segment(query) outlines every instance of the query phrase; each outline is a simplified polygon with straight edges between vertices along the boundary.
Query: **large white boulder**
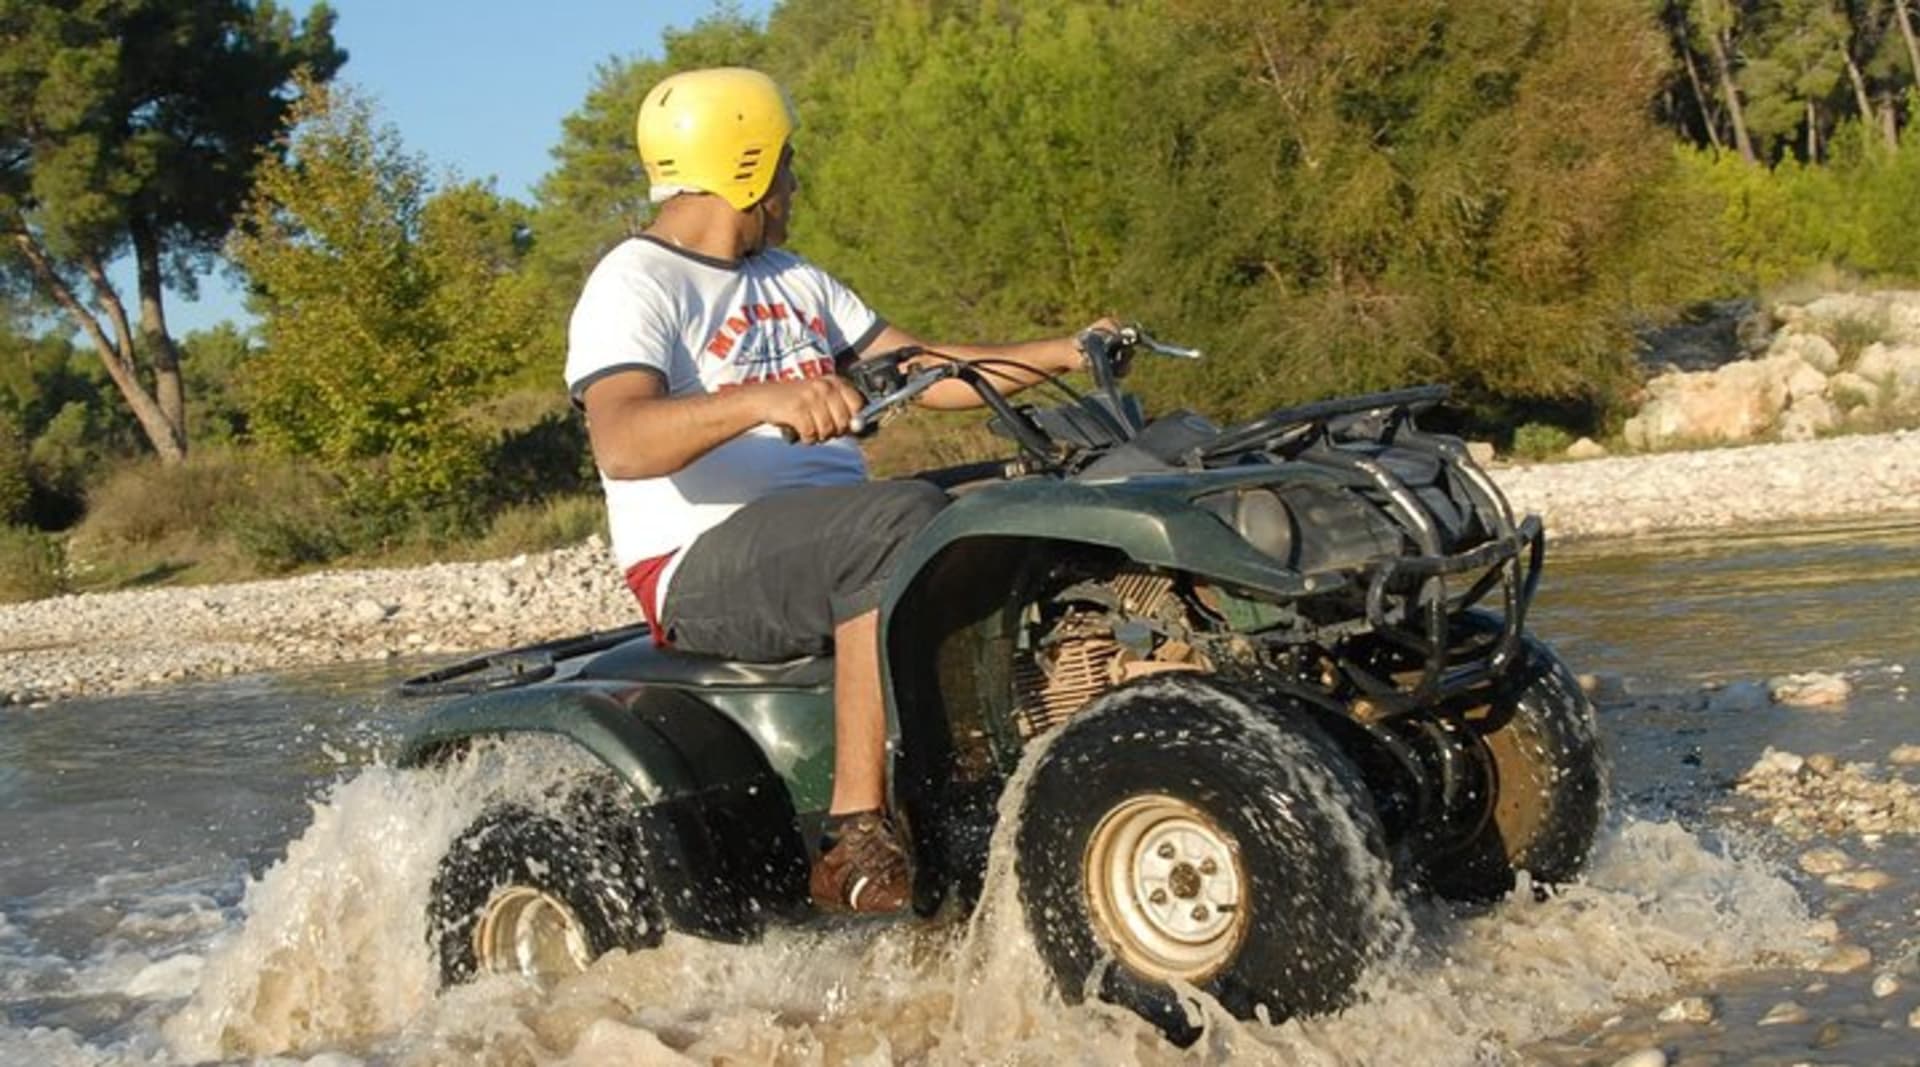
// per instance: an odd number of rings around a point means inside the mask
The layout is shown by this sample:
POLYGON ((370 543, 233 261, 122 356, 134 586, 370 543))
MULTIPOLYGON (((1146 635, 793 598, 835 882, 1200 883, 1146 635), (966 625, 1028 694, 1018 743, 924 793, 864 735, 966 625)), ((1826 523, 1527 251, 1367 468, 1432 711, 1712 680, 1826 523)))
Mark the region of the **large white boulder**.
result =
POLYGON ((1855 372, 1862 377, 1879 384, 1896 405, 1904 406, 1920 405, 1920 344, 1889 345, 1877 343, 1868 346, 1862 353, 1854 368, 1855 372))
POLYGON ((1789 399, 1788 385, 1774 367, 1758 360, 1730 363, 1712 372, 1680 372, 1660 376, 1648 383, 1648 399, 1637 416, 1629 419, 1622 432, 1629 445, 1638 449, 1657 449, 1677 444, 1744 441, 1771 429, 1789 399))
POLYGON ((1842 410, 1872 407, 1882 399, 1882 386, 1854 371, 1842 371, 1828 378, 1827 396, 1842 410))
POLYGON ((1885 314, 1885 324, 1884 337, 1888 342, 1898 344, 1920 344, 1920 291, 1881 291, 1873 295, 1882 303, 1885 314))
POLYGON ((1831 373, 1839 369, 1841 358, 1839 351, 1829 340, 1819 334, 1781 332, 1775 336, 1767 351, 1768 359, 1797 359, 1823 373, 1831 373))
POLYGON ((1780 418, 1777 430, 1778 438, 1784 441, 1806 441, 1833 431, 1839 423, 1839 415, 1834 406, 1824 397, 1817 394, 1795 398, 1789 408, 1780 418))

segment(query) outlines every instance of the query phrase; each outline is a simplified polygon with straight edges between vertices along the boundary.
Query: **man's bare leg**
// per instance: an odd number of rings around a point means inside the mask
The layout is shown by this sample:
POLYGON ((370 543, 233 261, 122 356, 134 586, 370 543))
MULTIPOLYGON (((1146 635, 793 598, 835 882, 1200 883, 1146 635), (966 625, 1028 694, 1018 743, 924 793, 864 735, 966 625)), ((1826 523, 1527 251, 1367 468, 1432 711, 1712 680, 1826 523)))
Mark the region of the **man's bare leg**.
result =
POLYGON ((843 622, 835 628, 835 763, 830 812, 835 815, 885 808, 886 791, 886 721, 880 681, 877 610, 843 622))

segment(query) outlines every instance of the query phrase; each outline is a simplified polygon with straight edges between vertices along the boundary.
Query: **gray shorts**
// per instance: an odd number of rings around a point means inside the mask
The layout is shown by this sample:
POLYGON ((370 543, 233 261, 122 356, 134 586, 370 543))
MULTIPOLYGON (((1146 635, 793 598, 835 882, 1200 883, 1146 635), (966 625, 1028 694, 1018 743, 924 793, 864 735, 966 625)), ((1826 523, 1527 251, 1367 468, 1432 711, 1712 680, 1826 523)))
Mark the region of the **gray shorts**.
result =
POLYGON ((949 500, 943 490, 925 481, 907 479, 798 490, 774 495, 750 503, 692 542, 673 576, 661 611, 669 640, 677 649, 758 663, 830 653, 836 626, 876 609, 885 584, 908 543, 949 500))

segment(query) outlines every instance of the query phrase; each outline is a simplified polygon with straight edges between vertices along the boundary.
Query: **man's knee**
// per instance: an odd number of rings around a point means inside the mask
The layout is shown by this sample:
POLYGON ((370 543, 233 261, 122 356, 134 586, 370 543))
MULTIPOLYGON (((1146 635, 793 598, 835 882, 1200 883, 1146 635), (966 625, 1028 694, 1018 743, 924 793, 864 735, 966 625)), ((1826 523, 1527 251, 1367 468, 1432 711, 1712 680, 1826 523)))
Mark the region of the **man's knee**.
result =
POLYGON ((897 481, 874 484, 884 487, 884 498, 873 510, 872 517, 877 533, 894 535, 887 540, 905 540, 917 534, 950 502, 947 493, 931 483, 918 479, 903 479, 897 481))

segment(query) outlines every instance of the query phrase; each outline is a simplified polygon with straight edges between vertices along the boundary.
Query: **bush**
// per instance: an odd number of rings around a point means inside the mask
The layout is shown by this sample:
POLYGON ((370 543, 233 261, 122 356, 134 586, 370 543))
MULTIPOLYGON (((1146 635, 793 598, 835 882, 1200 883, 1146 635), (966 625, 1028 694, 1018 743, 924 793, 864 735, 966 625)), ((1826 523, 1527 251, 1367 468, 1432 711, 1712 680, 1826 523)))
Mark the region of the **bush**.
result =
POLYGON ((0 525, 0 604, 53 596, 66 590, 64 559, 59 540, 27 527, 15 525, 0 525))
POLYGON ((488 558, 540 551, 577 544, 596 534, 606 537, 605 506, 598 493, 552 497, 543 501, 506 508, 493 518, 488 533, 479 544, 476 554, 488 558))
POLYGON ((203 565, 202 578, 226 578, 284 571, 298 566, 332 560, 357 546, 358 531, 341 504, 343 492, 338 482, 310 465, 255 451, 200 450, 178 465, 143 460, 122 466, 88 492, 89 510, 74 534, 71 554, 84 571, 109 563, 102 577, 114 582, 142 572, 175 573, 190 566, 203 565))
POLYGON ((282 573, 306 565, 328 562, 345 554, 350 548, 348 537, 327 515, 315 515, 314 509, 299 502, 278 503, 269 501, 257 501, 228 512, 224 527, 242 556, 249 562, 269 573, 282 573))
POLYGON ((261 489, 261 478, 284 468, 277 464, 262 464, 258 455, 202 450, 191 455, 185 462, 169 465, 156 460, 139 460, 119 467, 88 492, 88 511, 77 535, 88 545, 123 547, 151 546, 174 538, 210 542, 221 536, 226 513, 239 504, 250 502, 261 489))
POLYGON ((25 518, 31 500, 32 488, 28 473, 27 448, 17 420, 10 411, 0 410, 0 525, 18 522, 25 518))
POLYGON ((1540 423, 1528 423, 1517 428, 1513 435, 1512 453, 1517 457, 1534 460, 1551 458, 1563 454, 1574 442, 1572 435, 1558 426, 1540 423))

